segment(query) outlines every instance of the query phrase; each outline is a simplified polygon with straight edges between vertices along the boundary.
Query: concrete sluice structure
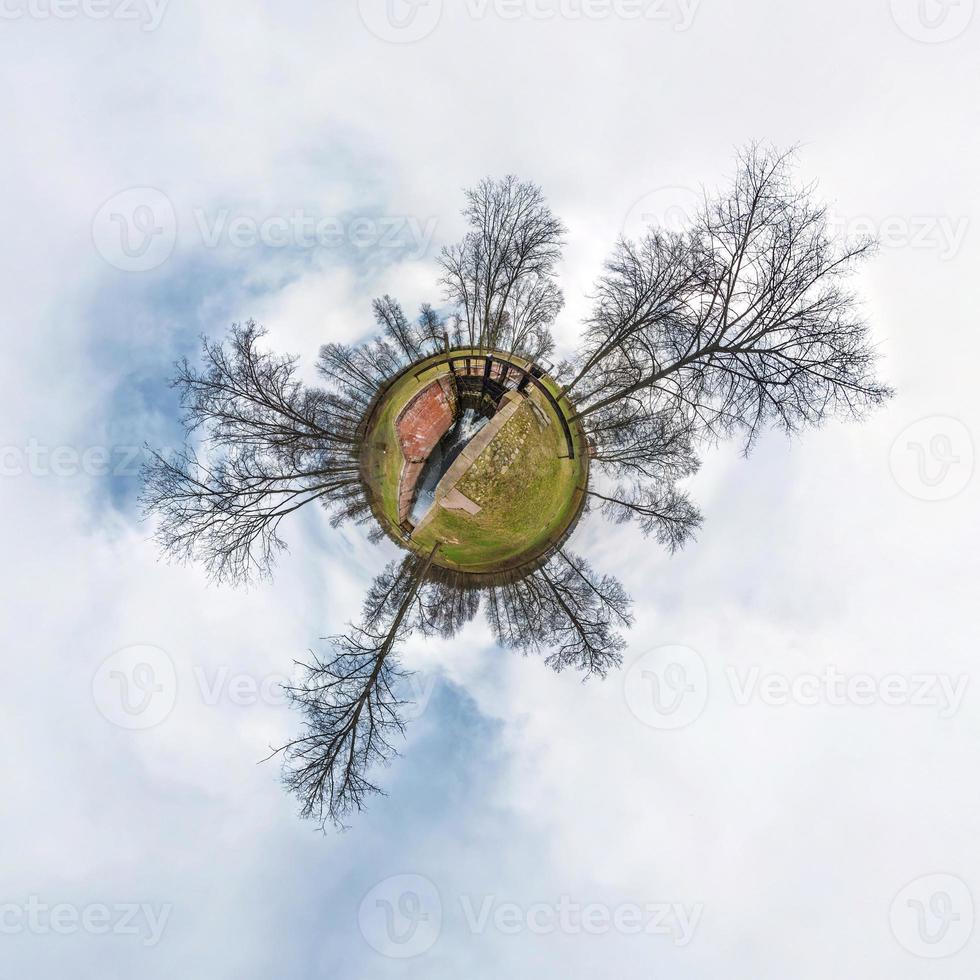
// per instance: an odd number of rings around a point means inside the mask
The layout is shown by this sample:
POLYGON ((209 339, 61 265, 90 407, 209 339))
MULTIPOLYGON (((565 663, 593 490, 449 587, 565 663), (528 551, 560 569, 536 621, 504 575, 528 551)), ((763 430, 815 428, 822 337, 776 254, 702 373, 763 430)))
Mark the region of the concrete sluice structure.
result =
MULTIPOLYGON (((438 486, 461 454, 497 411, 508 392, 520 386, 520 376, 512 374, 509 379, 503 365, 489 362, 461 359, 453 373, 430 382, 409 401, 396 419, 396 429, 405 461, 399 481, 399 521, 406 527, 413 527, 422 521, 436 499, 438 486)), ((468 500, 456 500, 457 507, 468 510, 468 500)))
POLYGON ((465 487, 465 478, 512 413, 522 406, 529 407, 542 430, 553 423, 560 426, 558 460, 568 460, 578 471, 561 524, 542 546, 482 564, 468 558, 460 560, 440 553, 427 572, 429 578, 451 587, 482 589, 518 580, 546 562, 567 539, 584 511, 590 447, 570 418, 574 408, 554 392, 555 385, 544 367, 512 353, 456 348, 443 351, 408 366, 381 388, 368 408, 362 423, 365 439, 361 463, 363 479, 372 511, 384 531, 401 547, 417 551, 416 536, 430 537, 429 523, 448 511, 480 521, 485 502, 471 498, 465 487), (394 387, 414 377, 417 385, 411 395, 406 394, 395 414, 379 426, 376 421, 394 387), (443 455, 440 445, 462 416, 471 416, 461 439, 448 446, 455 458, 432 462, 431 479, 422 475, 433 454, 443 455), (385 465, 394 454, 400 463, 394 468, 385 465))

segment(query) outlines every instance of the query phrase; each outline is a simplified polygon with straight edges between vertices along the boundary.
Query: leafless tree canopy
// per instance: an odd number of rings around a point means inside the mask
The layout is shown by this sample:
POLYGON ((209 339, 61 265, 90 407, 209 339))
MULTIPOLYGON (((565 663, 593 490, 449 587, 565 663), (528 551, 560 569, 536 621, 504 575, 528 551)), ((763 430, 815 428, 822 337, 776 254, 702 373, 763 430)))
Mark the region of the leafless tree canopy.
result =
MULTIPOLYGON (((587 438, 591 459, 587 504, 615 523, 629 521, 673 552, 701 527, 701 515, 680 483, 698 470, 700 445, 738 433, 747 453, 769 425, 791 434, 833 416, 859 417, 891 394, 875 375, 875 354, 848 280, 873 243, 834 241, 812 189, 795 183, 791 156, 753 145, 740 155, 731 188, 709 196, 684 232, 652 230, 639 241, 618 243, 597 284, 580 352, 556 372, 587 438)), ((319 386, 300 382, 295 359, 263 350, 263 331, 252 322, 234 326, 225 343, 203 342, 201 369, 180 363, 173 383, 180 392, 188 441, 181 453, 154 456, 146 472, 144 501, 166 555, 200 560, 218 580, 236 582, 268 573, 283 546, 281 521, 314 500, 327 509, 334 524, 372 517, 359 466, 365 417, 380 392, 407 366, 448 347, 500 348, 537 360, 552 352, 551 327, 564 302, 555 278, 565 232, 535 185, 510 178, 483 181, 466 195, 467 235, 441 254, 442 283, 449 306, 442 313, 425 303, 414 319, 388 294, 372 303, 378 334, 362 344, 324 344, 318 357, 319 386)), ((413 553, 383 569, 367 592, 360 624, 331 640, 329 652, 301 664, 302 677, 287 693, 304 718, 302 735, 280 748, 286 780, 306 816, 339 823, 377 790, 372 771, 391 760, 404 727, 405 676, 395 649, 410 633, 452 637, 475 618, 482 604, 499 645, 542 655, 552 668, 602 676, 619 664, 632 612, 623 586, 562 546, 536 567, 481 588, 413 553)))
MULTIPOLYGON (((414 632, 451 637, 479 611, 481 592, 432 582, 428 576, 432 559, 409 554, 403 561, 389 564, 375 579, 366 597, 361 624, 330 640, 329 653, 298 664, 303 678, 285 692, 304 719, 302 733, 273 753, 283 757, 285 783, 300 801, 301 814, 322 823, 338 823, 363 806, 368 796, 381 791, 373 774, 392 760, 405 729, 404 716, 409 703, 407 675, 397 660, 396 645, 414 632)), ((586 676, 603 676, 620 662, 624 641, 619 631, 631 625, 630 599, 615 578, 598 575, 583 558, 560 550, 545 566, 513 584, 490 589, 486 592, 490 622, 501 645, 542 654, 556 671, 574 667, 586 676)))
POLYGON ((545 654, 547 663, 558 671, 572 666, 587 675, 605 676, 609 669, 619 665, 625 642, 618 631, 631 625, 630 599, 617 579, 597 574, 583 558, 560 550, 548 563, 520 580, 495 587, 488 591, 488 618, 499 644, 521 650, 545 654))
POLYGON ((593 439, 598 468, 618 483, 592 495, 616 522, 636 517, 642 530, 674 549, 701 524, 696 509, 673 482, 697 469, 694 444, 740 432, 747 453, 765 427, 772 425, 790 434, 834 416, 859 417, 892 394, 875 376, 875 353, 847 279, 874 247, 871 241, 837 242, 828 231, 826 209, 816 201, 812 189, 796 185, 791 156, 753 145, 740 155, 735 180, 726 192, 708 197, 687 232, 652 231, 640 241, 619 243, 596 287, 595 303, 575 373, 565 391, 578 401, 578 417, 593 439))
POLYGON ((311 501, 355 511, 364 504, 358 476, 355 431, 358 415, 347 400, 319 388, 304 386, 296 377, 296 360, 260 350, 262 331, 251 322, 234 328, 224 345, 203 340, 203 370, 194 369, 186 361, 179 365, 173 385, 179 390, 188 434, 201 440, 168 457, 155 453, 144 475, 144 506, 158 518, 157 537, 166 555, 179 559, 198 558, 217 580, 238 582, 268 572, 283 542, 279 535, 281 521, 311 501))
POLYGON ((565 303, 557 284, 555 268, 561 257, 565 229, 546 205, 540 187, 510 176, 498 181, 484 180, 467 194, 467 205, 463 212, 471 228, 461 243, 443 249, 441 260, 446 297, 458 315, 465 340, 472 346, 510 351, 537 360, 549 355, 555 345, 549 329, 565 303))
POLYGON ((297 377, 297 358, 273 354, 261 348, 264 331, 253 322, 233 326, 225 343, 202 340, 202 369, 179 363, 173 384, 180 393, 189 444, 180 452, 167 456, 154 452, 144 474, 143 507, 157 518, 157 538, 165 554, 178 560, 198 559, 217 581, 237 583, 268 575, 285 544, 279 533, 282 520, 316 500, 329 511, 334 523, 368 520, 371 511, 359 473, 360 432, 365 412, 382 385, 403 367, 443 346, 444 321, 427 305, 416 321, 409 321, 396 301, 387 295, 374 301, 375 317, 383 335, 356 347, 330 343, 322 348, 317 366, 327 388, 305 385, 297 377))
POLYGON ((396 645, 414 630, 413 608, 436 549, 425 559, 410 555, 398 570, 389 568, 366 602, 365 622, 330 640, 331 652, 299 665, 303 672, 301 683, 286 688, 286 695, 304 718, 302 734, 274 752, 284 757, 284 781, 300 802, 303 817, 340 824, 347 815, 363 808, 367 796, 380 791, 370 774, 378 767, 387 765, 396 753, 395 741, 404 733, 403 711, 407 705, 406 677, 394 654, 396 645))
POLYGON ((875 354, 847 281, 856 264, 872 250, 873 242, 839 243, 828 233, 826 209, 814 201, 813 190, 796 186, 789 156, 755 146, 743 153, 730 192, 707 199, 688 233, 651 232, 640 244, 620 242, 597 286, 596 304, 587 331, 579 372, 567 389, 578 397, 583 419, 628 400, 649 411, 676 405, 703 434, 718 436, 741 430, 749 447, 767 423, 791 433, 835 413, 856 417, 891 394, 874 376, 875 354))

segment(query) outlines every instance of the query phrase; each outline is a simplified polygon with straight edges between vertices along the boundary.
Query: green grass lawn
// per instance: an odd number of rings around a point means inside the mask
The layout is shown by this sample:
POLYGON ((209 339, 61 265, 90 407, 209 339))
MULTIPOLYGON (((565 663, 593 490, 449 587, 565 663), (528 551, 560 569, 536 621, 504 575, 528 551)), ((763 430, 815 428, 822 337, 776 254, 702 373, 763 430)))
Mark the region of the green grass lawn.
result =
MULTIPOLYGON (((419 366, 398 379, 385 395, 367 436, 368 476, 373 490, 379 499, 384 515, 394 528, 398 525, 398 490, 401 471, 404 461, 395 426, 395 421, 400 411, 417 392, 437 378, 449 371, 447 364, 426 372, 416 379, 415 372, 424 369, 424 361, 419 366)), ((428 360, 439 360, 437 356, 428 360)))
MULTIPOLYGON (((498 433, 457 487, 483 507, 477 516, 440 508, 429 522, 408 543, 423 554, 438 540, 444 543, 436 563, 479 573, 510 568, 540 553, 563 532, 577 511, 582 497, 578 490, 587 475, 586 447, 576 438, 576 460, 560 459, 566 448, 561 428, 540 393, 532 395, 549 422, 543 429, 529 405, 524 405, 498 433)), ((388 525, 389 532, 397 537, 399 481, 404 460, 394 424, 398 414, 416 392, 450 370, 446 364, 424 372, 417 380, 414 374, 426 367, 423 361, 391 386, 380 402, 367 434, 365 472, 377 499, 378 516, 388 525)), ((543 381, 555 395, 559 388, 546 377, 543 381)), ((572 413, 566 401, 561 400, 567 415, 572 413)), ((427 360, 437 362, 442 354, 427 360)))
POLYGON ((531 407, 525 403, 503 427, 459 483, 457 489, 481 505, 481 511, 475 515, 440 508, 413 539, 413 544, 424 552, 441 541, 440 564, 475 572, 498 570, 517 564, 543 551, 553 539, 558 537, 575 514, 581 495, 576 491, 583 474, 583 461, 558 458, 565 446, 561 430, 548 411, 549 423, 542 429, 531 407))

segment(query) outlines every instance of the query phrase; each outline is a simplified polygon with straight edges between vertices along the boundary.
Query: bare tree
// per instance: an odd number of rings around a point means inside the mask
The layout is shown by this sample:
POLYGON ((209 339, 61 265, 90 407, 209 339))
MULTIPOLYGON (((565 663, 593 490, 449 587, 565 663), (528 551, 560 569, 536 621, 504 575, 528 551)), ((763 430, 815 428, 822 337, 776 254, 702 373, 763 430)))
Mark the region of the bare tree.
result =
POLYGON ((680 315, 687 307, 690 297, 705 276, 693 260, 688 240, 682 234, 666 233, 649 233, 638 242, 621 241, 606 264, 606 273, 597 283, 595 308, 577 357, 577 370, 563 391, 570 395, 580 384, 584 390, 580 398, 608 388, 614 390, 617 383, 624 388, 644 362, 632 366, 632 360, 639 352, 647 362, 655 355, 648 347, 650 340, 674 316, 680 315))
POLYGON ((384 334, 395 346, 407 361, 415 360, 421 356, 422 338, 415 324, 411 323, 405 315, 399 303, 386 294, 372 302, 377 323, 382 329, 384 334))
POLYGON ((636 520, 644 536, 654 535, 659 543, 673 553, 683 546, 701 525, 703 518, 686 493, 671 485, 657 486, 635 483, 626 487, 618 486, 606 494, 590 488, 586 491, 590 497, 599 501, 602 511, 617 524, 636 520))
POLYGON ((173 383, 180 393, 189 444, 169 457, 155 452, 144 472, 144 511, 158 518, 156 536, 165 554, 178 560, 199 559, 215 579, 235 583, 268 575, 285 543, 279 532, 283 520, 314 500, 327 508, 335 525, 349 520, 364 521, 372 514, 360 472, 361 428, 373 399, 401 368, 444 345, 445 322, 426 304, 415 322, 409 321, 398 302, 386 295, 372 304, 382 335, 360 345, 324 344, 316 367, 329 388, 306 385, 299 380, 297 358, 264 352, 259 345, 265 332, 252 321, 234 326, 224 343, 202 340, 202 370, 181 361, 173 383))
POLYGON ((416 581, 418 566, 418 558, 414 552, 409 552, 399 561, 390 561, 374 579, 366 594, 362 608, 362 620, 371 623, 392 622, 406 601, 415 607, 413 612, 417 613, 418 598, 421 587, 416 581))
POLYGON ((451 345, 453 342, 450 335, 449 326, 444 318, 434 310, 431 304, 423 303, 421 307, 418 322, 422 345, 429 345, 430 349, 434 350, 451 345))
POLYGON ((430 304, 423 304, 418 319, 413 322, 405 315, 400 304, 387 294, 373 302, 376 321, 385 336, 399 353, 402 364, 414 362, 442 347, 444 338, 444 321, 433 309, 430 304))
POLYGON ((560 259, 565 229, 547 206, 539 186, 509 176, 496 182, 486 179, 467 193, 467 205, 463 212, 471 227, 461 243, 443 249, 441 260, 446 297, 456 308, 469 346, 512 351, 536 360, 548 354, 554 347, 549 328, 565 303, 555 280, 555 267, 560 259))
POLYGON ((409 556, 399 568, 386 568, 385 579, 368 599, 364 625, 351 627, 346 634, 331 639, 331 654, 300 664, 305 676, 300 683, 285 689, 288 699, 303 715, 303 730, 299 736, 272 752, 283 756, 284 782, 299 800, 301 814, 318 822, 341 824, 346 816, 363 808, 367 797, 380 791, 371 772, 378 767, 387 765, 396 753, 395 740, 404 734, 403 712, 409 702, 403 693, 407 676, 393 656, 396 645, 414 630, 413 609, 436 551, 435 546, 427 557, 409 556))
POLYGON ((257 346, 264 332, 251 322, 234 328, 224 345, 203 340, 204 369, 199 371, 182 361, 173 384, 180 393, 188 436, 203 436, 204 456, 194 444, 168 457, 154 452, 144 472, 143 504, 147 512, 159 517, 156 534, 165 554, 178 560, 199 559, 217 580, 237 582, 270 572, 276 553, 285 546, 278 532, 283 519, 315 500, 342 517, 363 517, 368 509, 359 475, 357 425, 361 412, 350 400, 298 381, 296 359, 264 352, 257 346))
POLYGON ((481 605, 481 590, 470 585, 448 583, 444 581, 434 581, 427 584, 420 594, 419 628, 424 634, 451 637, 476 617, 481 605))
POLYGON ((616 578, 597 574, 582 557, 560 550, 546 564, 521 579, 494 587, 487 593, 488 619, 500 645, 546 654, 546 663, 558 672, 572 665, 587 675, 605 676, 609 669, 619 665, 625 642, 617 630, 631 625, 630 599, 616 578))
MULTIPOLYGON (((556 370, 587 439, 591 473, 585 499, 614 522, 632 521, 672 552, 694 535, 702 517, 679 484, 698 470, 697 444, 739 431, 747 452, 767 424, 792 432, 836 414, 856 417, 891 394, 875 377, 875 355, 846 278, 873 245, 834 242, 811 188, 795 185, 790 157, 754 145, 741 155, 733 186, 724 194, 708 196, 686 232, 651 232, 639 242, 619 242, 597 285, 594 306, 579 355, 556 370)), ((261 350, 263 331, 252 322, 235 326, 223 344, 204 340, 202 369, 180 363, 174 383, 181 398, 188 444, 175 455, 154 454, 145 474, 144 505, 158 519, 157 534, 165 553, 178 559, 198 558, 215 578, 237 582, 268 573, 282 547, 281 521, 316 500, 336 523, 370 519, 364 444, 381 397, 406 368, 439 351, 497 348, 537 360, 553 351, 551 328, 564 303, 555 275, 565 232, 535 185, 509 178, 483 181, 466 195, 469 230, 460 244, 442 251, 442 281, 450 307, 444 316, 425 303, 414 320, 387 293, 372 303, 379 334, 361 344, 324 344, 318 356, 319 385, 301 383, 296 359, 261 350)), ((330 652, 301 664, 304 676, 286 692, 304 718, 301 735, 273 752, 283 758, 284 778, 308 818, 339 822, 378 790, 372 770, 390 761, 404 726, 405 676, 395 656, 397 645, 415 630, 427 636, 453 637, 484 608, 499 644, 543 656, 551 667, 602 676, 620 663, 632 607, 622 584, 561 547, 533 570, 502 573, 493 584, 433 563, 438 545, 426 557, 412 553, 382 569, 367 593, 360 624, 331 640, 330 652)))
POLYGON ((700 462, 693 450, 694 429, 689 420, 672 406, 650 413, 640 404, 625 400, 591 416, 588 432, 592 443, 590 460, 613 478, 640 481, 672 482, 690 476, 698 470, 700 462))
POLYGON ((790 157, 754 145, 741 155, 735 181, 729 193, 707 200, 688 234, 653 232, 637 245, 620 242, 599 284, 578 373, 566 390, 577 390, 579 419, 583 421, 627 399, 653 413, 669 404, 684 412, 703 435, 716 436, 742 429, 749 449, 765 424, 775 424, 789 433, 837 413, 855 417, 888 397, 891 391, 874 378, 875 355, 853 294, 845 287, 848 274, 873 248, 872 242, 837 243, 828 232, 825 208, 814 202, 812 189, 795 185, 790 157))

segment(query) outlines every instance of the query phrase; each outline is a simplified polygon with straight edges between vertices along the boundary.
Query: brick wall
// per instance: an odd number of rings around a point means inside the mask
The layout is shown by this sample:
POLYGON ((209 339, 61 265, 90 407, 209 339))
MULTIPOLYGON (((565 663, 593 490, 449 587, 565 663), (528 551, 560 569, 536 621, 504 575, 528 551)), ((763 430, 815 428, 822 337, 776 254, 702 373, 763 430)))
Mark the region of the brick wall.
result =
POLYGON ((399 520, 404 521, 409 513, 416 483, 426 460, 436 445, 453 423, 455 411, 455 398, 451 381, 441 378, 432 382, 414 396, 402 410, 395 422, 400 446, 406 461, 402 469, 399 491, 399 520))

